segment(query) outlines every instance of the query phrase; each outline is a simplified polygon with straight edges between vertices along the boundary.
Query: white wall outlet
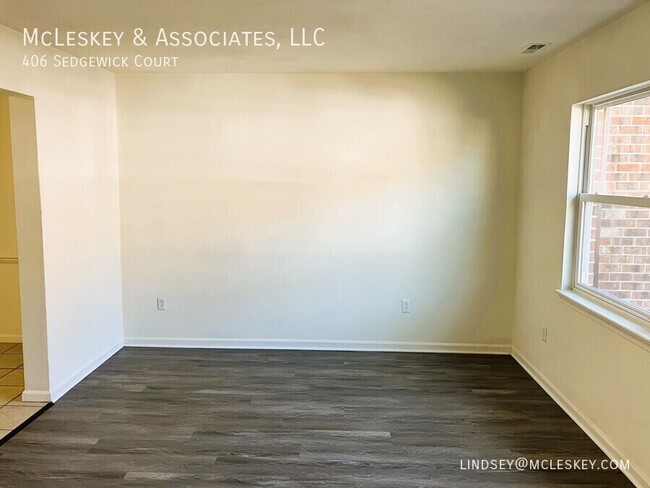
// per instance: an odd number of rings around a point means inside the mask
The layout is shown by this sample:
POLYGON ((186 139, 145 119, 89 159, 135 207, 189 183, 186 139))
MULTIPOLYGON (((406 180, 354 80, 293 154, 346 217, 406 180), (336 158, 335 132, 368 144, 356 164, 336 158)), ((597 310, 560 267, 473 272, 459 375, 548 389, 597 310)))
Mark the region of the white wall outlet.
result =
POLYGON ((409 298, 404 298, 402 299, 401 300, 401 312, 404 313, 411 313, 411 299, 409 298))
POLYGON ((165 297, 158 297, 157 300, 157 308, 158 310, 165 311, 167 308, 167 302, 165 297))
POLYGON ((548 330, 546 326, 543 326, 542 329, 542 340, 543 342, 547 342, 548 338, 548 330))

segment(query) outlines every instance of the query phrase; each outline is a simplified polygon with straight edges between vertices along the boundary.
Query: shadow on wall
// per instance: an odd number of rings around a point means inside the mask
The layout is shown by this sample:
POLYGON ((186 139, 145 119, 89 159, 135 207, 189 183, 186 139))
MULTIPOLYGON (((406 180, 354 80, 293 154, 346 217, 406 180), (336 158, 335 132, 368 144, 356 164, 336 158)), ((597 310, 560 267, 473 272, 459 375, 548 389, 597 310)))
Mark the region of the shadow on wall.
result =
POLYGON ((147 79, 129 77, 118 81, 122 176, 126 335, 192 337, 509 343, 512 316, 516 189, 519 142, 520 82, 519 75, 239 75, 234 76, 158 78, 155 89, 143 92, 147 79), (165 315, 151 313, 151 289, 168 295, 171 307, 165 315), (401 297, 412 298, 414 310, 409 316, 398 313, 401 297), (138 142, 126 135, 138 126, 138 142), (157 177, 148 178, 155 161, 157 177), (180 319, 186 326, 174 329, 180 319))

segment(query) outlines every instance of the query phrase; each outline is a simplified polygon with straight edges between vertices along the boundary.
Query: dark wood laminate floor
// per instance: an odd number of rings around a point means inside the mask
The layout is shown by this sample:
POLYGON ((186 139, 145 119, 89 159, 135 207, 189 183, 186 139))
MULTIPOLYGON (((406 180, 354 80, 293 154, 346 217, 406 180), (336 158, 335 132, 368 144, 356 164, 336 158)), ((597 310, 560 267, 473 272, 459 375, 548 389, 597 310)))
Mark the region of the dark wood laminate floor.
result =
POLYGON ((0 448, 0 487, 39 486, 93 487, 97 486, 332 487, 615 487, 632 486, 620 472, 584 471, 558 471, 488 472, 460 470, 460 460, 529 457, 535 458, 606 459, 601 451, 588 438, 510 357, 441 354, 151 349, 124 348, 35 421, 0 448))

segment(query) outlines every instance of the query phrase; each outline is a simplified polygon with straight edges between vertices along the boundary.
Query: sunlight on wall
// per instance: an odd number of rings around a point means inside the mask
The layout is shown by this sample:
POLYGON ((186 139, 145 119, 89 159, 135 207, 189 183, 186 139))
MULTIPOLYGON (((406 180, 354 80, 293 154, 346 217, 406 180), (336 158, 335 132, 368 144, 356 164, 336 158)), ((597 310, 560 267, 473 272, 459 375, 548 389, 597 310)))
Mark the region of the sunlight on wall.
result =
POLYGON ((514 223, 518 149, 520 77, 513 75, 306 75, 118 76, 118 122, 119 126, 126 335, 132 337, 294 339, 508 344, 510 338, 514 260, 514 223), (166 295, 169 305, 165 313, 155 311, 155 296, 166 295), (401 315, 399 305, 402 297, 412 298, 413 313, 401 315))

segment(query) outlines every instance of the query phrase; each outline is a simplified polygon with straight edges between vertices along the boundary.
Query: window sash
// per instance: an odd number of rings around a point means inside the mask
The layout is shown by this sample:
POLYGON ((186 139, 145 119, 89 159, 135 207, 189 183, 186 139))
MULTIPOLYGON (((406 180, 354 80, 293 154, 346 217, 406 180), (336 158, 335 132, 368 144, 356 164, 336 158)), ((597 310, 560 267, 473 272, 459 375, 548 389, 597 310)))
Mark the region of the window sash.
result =
POLYGON ((581 193, 579 196, 579 200, 581 204, 585 202, 590 202, 606 204, 610 204, 624 206, 630 206, 650 208, 650 197, 638 197, 614 195, 597 194, 587 193, 581 193))
POLYGON ((582 282, 581 278, 583 259, 588 255, 590 241, 585 238, 585 224, 586 220, 585 209, 588 202, 618 205, 622 206, 641 207, 650 208, 650 197, 631 197, 582 193, 578 195, 579 206, 577 222, 578 226, 575 253, 572 288, 604 302, 608 305, 644 321, 646 327, 650 327, 650 314, 643 309, 625 300, 621 299, 595 287, 582 282))
POLYGON ((585 239, 585 210, 588 202, 626 206, 650 208, 650 197, 638 197, 590 193, 593 166, 592 155, 594 150, 595 138, 593 128, 597 109, 610 107, 630 101, 650 96, 650 90, 647 83, 640 86, 623 90, 601 97, 584 104, 583 109, 583 125, 579 172, 578 176, 579 188, 575 201, 576 209, 576 215, 573 254, 573 271, 571 281, 571 288, 582 295, 595 300, 616 313, 639 322, 644 327, 650 329, 650 314, 645 310, 638 307, 631 303, 608 294, 599 289, 581 282, 582 262, 583 256, 588 256, 589 248, 589 240, 585 239))

